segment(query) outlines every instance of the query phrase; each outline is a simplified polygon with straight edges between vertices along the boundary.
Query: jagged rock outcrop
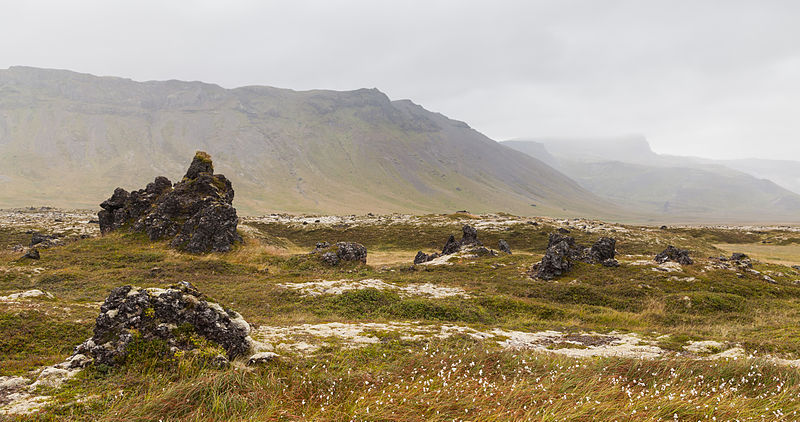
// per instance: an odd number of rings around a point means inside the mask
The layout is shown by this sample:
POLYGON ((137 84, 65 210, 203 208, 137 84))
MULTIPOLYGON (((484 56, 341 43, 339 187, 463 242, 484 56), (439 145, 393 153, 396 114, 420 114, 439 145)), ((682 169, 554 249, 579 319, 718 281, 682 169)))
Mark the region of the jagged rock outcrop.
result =
POLYGON ((144 189, 128 192, 121 188, 116 189, 111 197, 102 203, 98 216, 101 232, 105 233, 127 226, 134 231, 146 233, 151 240, 171 238, 170 246, 192 253, 221 252, 229 251, 234 243, 242 241, 237 232, 238 217, 232 202, 234 198, 234 191, 230 182, 224 175, 213 173, 213 164, 209 155, 198 150, 184 178, 174 185, 165 177, 159 176, 144 189))
POLYGON ((548 246, 544 256, 541 261, 533 266, 531 271, 536 278, 547 280, 551 280, 560 276, 571 270, 572 266, 572 261, 575 254, 576 246, 573 238, 568 236, 564 236, 554 233, 550 235, 548 246))
POLYGON ((462 238, 460 242, 460 246, 477 245, 482 246, 482 243, 478 240, 477 235, 477 229, 469 225, 464 225, 462 228, 462 238))
POLYGON ((657 255, 654 259, 656 263, 662 264, 668 261, 676 262, 682 265, 689 265, 693 264, 693 261, 689 255, 689 251, 685 249, 680 249, 673 246, 669 245, 666 249, 657 255))
POLYGON ((570 271, 575 261, 593 264, 599 263, 607 267, 616 267, 620 265, 615 258, 616 239, 604 237, 597 240, 591 247, 585 248, 577 244, 573 237, 558 233, 551 233, 548 242, 548 246, 542 261, 533 265, 529 273, 534 277, 545 280, 552 280, 570 271))
POLYGON ((500 239, 498 243, 498 249, 503 252, 508 254, 512 254, 509 244, 504 239, 500 239))
POLYGON ((339 242, 334 245, 325 242, 317 243, 316 248, 310 253, 319 255, 320 259, 328 265, 335 266, 342 262, 354 262, 366 264, 367 256, 367 251, 366 247, 358 243, 352 242, 339 242))
POLYGON ((444 246, 442 250, 441 255, 450 255, 458 252, 461 247, 460 243, 456 241, 454 235, 450 235, 444 246))
POLYGON ((479 256, 490 255, 496 255, 496 252, 484 247, 482 242, 478 238, 477 233, 477 229, 469 225, 462 226, 462 237, 460 241, 456 241, 455 235, 450 235, 442 249, 441 253, 426 254, 420 250, 413 261, 415 265, 431 261, 442 256, 455 254, 465 249, 469 249, 479 256))
POLYGON ((93 336, 76 348, 75 356, 81 355, 93 358, 95 362, 114 366, 122 362, 127 353, 127 347, 138 335, 143 340, 161 339, 173 350, 191 350, 195 347, 193 341, 188 341, 187 334, 196 334, 221 346, 227 353, 229 359, 248 354, 254 344, 249 335, 251 326, 236 312, 225 309, 217 303, 206 301, 201 293, 189 283, 183 282, 165 289, 150 288, 144 289, 127 285, 113 289, 101 307, 100 314, 97 318, 93 336))

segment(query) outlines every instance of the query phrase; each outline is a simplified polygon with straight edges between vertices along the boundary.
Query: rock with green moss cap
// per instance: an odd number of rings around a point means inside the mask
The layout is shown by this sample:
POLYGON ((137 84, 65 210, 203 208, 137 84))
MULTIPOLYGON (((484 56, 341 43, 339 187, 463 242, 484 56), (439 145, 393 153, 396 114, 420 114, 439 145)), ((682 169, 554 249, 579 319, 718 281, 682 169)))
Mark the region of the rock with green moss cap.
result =
POLYGON ((180 182, 173 185, 166 177, 158 177, 144 189, 129 193, 121 188, 117 188, 112 196, 101 204, 102 209, 98 214, 101 232, 105 233, 125 227, 131 230, 146 233, 151 240, 171 239, 171 246, 193 253, 220 252, 229 251, 235 243, 240 242, 242 238, 237 234, 238 216, 232 204, 234 193, 231 183, 224 175, 213 173, 213 165, 210 155, 199 150, 195 155, 186 174, 180 182))
POLYGON ((93 358, 95 362, 110 365, 122 364, 130 352, 130 345, 136 341, 161 341, 174 353, 197 349, 200 337, 209 342, 210 346, 219 346, 224 349, 230 359, 250 354, 254 341, 249 337, 250 326, 239 314, 205 298, 197 289, 185 281, 165 289, 151 288, 144 289, 132 286, 124 286, 113 289, 101 307, 94 329, 94 336, 76 348, 75 354, 93 358))

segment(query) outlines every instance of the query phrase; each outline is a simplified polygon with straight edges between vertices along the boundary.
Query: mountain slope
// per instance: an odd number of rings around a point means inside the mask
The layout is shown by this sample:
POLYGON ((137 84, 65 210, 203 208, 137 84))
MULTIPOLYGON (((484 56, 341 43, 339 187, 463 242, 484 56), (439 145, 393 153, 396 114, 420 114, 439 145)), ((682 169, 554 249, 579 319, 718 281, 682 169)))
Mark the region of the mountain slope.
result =
POLYGON ((56 70, 15 67, 0 71, 0 207, 45 204, 94 208, 117 186, 137 188, 161 174, 177 178, 197 148, 211 152, 219 171, 232 180, 237 193, 234 205, 247 214, 279 211, 332 213, 379 212, 505 211, 520 214, 547 214, 608 216, 619 211, 540 161, 500 145, 462 123, 428 111, 409 101, 391 101, 377 90, 364 89, 348 92, 322 91, 296 91, 266 87, 225 88, 198 82, 142 82, 56 70))
POLYGON ((800 162, 787 160, 749 159, 740 159, 738 160, 730 160, 718 161, 722 164, 729 167, 752 175, 756 177, 768 179, 773 181, 777 184, 796 193, 800 194, 800 162))
POLYGON ((615 140, 601 139, 572 139, 564 140, 548 139, 527 141, 519 140, 503 142, 503 144, 549 162, 593 193, 638 212, 673 221, 698 222, 800 222, 800 196, 768 180, 760 179, 709 160, 695 158, 660 155, 653 152, 643 137, 627 137, 615 140))

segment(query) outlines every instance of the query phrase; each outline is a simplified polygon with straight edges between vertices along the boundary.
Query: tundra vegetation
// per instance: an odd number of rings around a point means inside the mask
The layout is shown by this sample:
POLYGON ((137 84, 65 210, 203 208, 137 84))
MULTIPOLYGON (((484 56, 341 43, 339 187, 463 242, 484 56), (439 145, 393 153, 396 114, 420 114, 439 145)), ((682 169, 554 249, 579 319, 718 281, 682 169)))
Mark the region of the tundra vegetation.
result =
POLYGON ((412 216, 400 215, 338 217, 273 215, 241 218, 238 231, 243 240, 227 252, 199 255, 170 248, 169 239, 150 241, 146 234, 120 230, 101 235, 90 213, 39 209, 0 212, 0 391, 0 418, 11 420, 140 421, 159 420, 473 420, 796 420, 800 397, 800 272, 791 266, 799 261, 800 232, 791 227, 641 227, 580 220, 466 214, 412 216), (199 353, 174 353, 157 341, 132 341, 127 357, 117 365, 91 364, 60 385, 30 387, 43 367, 64 361, 92 333, 100 305, 112 289, 125 285, 161 288, 186 280, 214 301, 238 312, 252 327, 253 341, 278 357, 250 366, 244 356, 223 367, 208 358, 219 346, 198 340, 199 353), (560 230, 587 247, 602 237, 615 238, 617 267, 575 261, 567 273, 548 281, 530 277, 532 265, 542 260, 551 234, 560 230), (438 251, 450 235, 459 236, 465 223, 477 228, 479 240, 490 249, 505 240, 514 253, 480 254, 456 253, 419 265, 411 264, 417 251, 438 251), (368 249, 367 263, 342 260, 333 266, 311 253, 319 243, 356 242, 368 249), (40 259, 22 258, 34 232, 56 236, 59 241, 40 249, 40 259), (653 260, 670 245, 689 251, 691 265, 653 260), (27 411, 8 411, 21 390, 31 395, 27 411), (730 260, 731 252, 748 252, 749 259, 730 260), (18 294, 37 290, 43 294, 18 294))

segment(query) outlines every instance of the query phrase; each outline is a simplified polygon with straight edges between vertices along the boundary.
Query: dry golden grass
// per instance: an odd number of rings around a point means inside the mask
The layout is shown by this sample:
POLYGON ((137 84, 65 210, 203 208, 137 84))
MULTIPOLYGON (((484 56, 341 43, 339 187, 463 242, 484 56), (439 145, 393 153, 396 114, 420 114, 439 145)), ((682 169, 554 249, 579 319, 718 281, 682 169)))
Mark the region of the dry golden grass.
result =
POLYGON ((745 253, 754 258, 766 262, 784 265, 800 265, 800 245, 796 244, 782 245, 757 243, 737 244, 729 244, 721 243, 713 245, 716 247, 730 253, 738 252, 745 253))

